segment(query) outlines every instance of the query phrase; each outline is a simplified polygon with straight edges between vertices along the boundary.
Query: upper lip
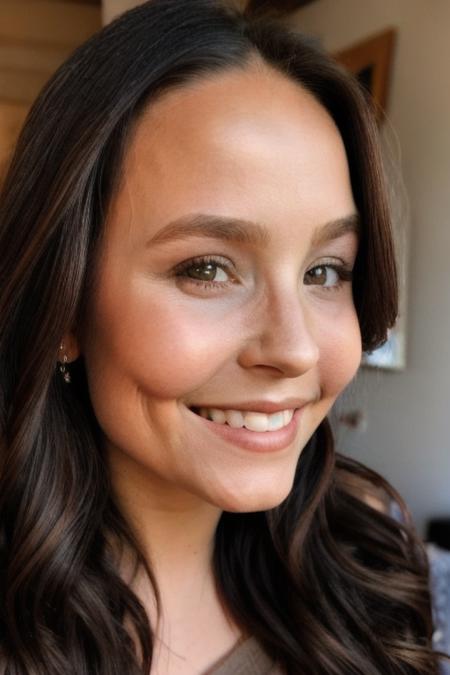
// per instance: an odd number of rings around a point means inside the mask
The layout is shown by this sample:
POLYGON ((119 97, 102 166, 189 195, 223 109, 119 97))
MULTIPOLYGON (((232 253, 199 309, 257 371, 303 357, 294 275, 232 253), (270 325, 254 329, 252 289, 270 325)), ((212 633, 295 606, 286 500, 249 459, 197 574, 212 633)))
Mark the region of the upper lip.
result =
POLYGON ((286 410, 295 409, 303 407, 308 401, 296 398, 288 398, 278 402, 265 400, 237 402, 228 403, 191 405, 190 407, 201 408, 212 408, 226 410, 235 410, 261 412, 261 413, 270 414, 286 410))

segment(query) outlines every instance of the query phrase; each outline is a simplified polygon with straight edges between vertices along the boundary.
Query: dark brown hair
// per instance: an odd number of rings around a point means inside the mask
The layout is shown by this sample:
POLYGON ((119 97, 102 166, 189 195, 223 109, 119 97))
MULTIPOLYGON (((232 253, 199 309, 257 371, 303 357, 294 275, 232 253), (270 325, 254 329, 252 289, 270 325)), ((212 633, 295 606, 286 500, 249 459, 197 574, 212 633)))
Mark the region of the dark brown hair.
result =
MULTIPOLYGON (((144 608, 120 575, 110 541, 120 542, 155 581, 131 529, 113 498, 98 424, 91 408, 82 356, 71 367, 72 385, 67 387, 56 368, 60 338, 83 318, 85 304, 95 280, 95 260, 105 215, 131 128, 142 110, 163 91, 222 70, 246 67, 255 56, 312 92, 334 118, 346 147, 355 201, 361 218, 362 234, 354 275, 354 299, 366 350, 382 343, 398 312, 395 264, 375 123, 358 85, 306 39, 264 19, 256 19, 207 0, 152 0, 120 17, 78 49, 49 82, 31 110, 19 139, 0 201, 0 674, 18 675, 146 675, 150 667, 153 637, 144 608), (139 650, 124 625, 125 618, 132 624, 139 650)), ((431 623, 426 560, 422 547, 410 527, 372 509, 346 490, 342 476, 351 472, 391 490, 382 479, 350 460, 335 456, 330 429, 325 420, 301 454, 291 494, 279 507, 265 513, 223 514, 217 530, 214 561, 217 584, 224 605, 246 632, 255 636, 287 673, 307 675, 437 674, 437 656, 430 651, 431 623)))

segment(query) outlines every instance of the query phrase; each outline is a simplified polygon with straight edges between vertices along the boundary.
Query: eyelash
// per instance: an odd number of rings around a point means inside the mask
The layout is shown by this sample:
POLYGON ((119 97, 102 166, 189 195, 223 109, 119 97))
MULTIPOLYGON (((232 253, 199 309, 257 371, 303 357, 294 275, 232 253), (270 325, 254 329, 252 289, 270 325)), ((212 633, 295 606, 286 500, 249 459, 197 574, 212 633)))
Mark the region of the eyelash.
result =
MULTIPOLYGON (((232 266, 225 259, 213 256, 200 256, 186 261, 176 266, 174 272, 175 276, 196 286, 207 290, 212 291, 219 287, 223 288, 235 283, 235 278, 224 282, 199 280, 188 276, 187 272, 194 267, 200 267, 212 264, 226 272, 231 278, 233 275, 232 266)), ((333 286, 327 286, 319 285, 320 288, 328 292, 339 290, 345 282, 351 282, 353 277, 352 272, 345 263, 339 264, 325 261, 308 269, 306 273, 307 274, 318 268, 328 268, 334 270, 338 276, 339 280, 337 284, 333 286)))
POLYGON ((230 277, 233 276, 232 266, 226 261, 226 259, 213 256, 201 256, 186 261, 176 266, 175 271, 175 276, 206 290, 214 290, 219 287, 223 288, 235 283, 235 280, 230 280, 225 282, 215 281, 206 281, 192 278, 187 275, 187 271, 195 267, 205 266, 209 264, 212 264, 226 272, 230 277))
POLYGON ((353 278, 353 271, 343 261, 340 265, 333 261, 325 261, 308 269, 306 273, 307 274, 319 268, 327 268, 332 270, 338 275, 338 281, 335 285, 331 286, 317 285, 320 289, 327 292, 339 291, 346 282, 352 282, 353 278))

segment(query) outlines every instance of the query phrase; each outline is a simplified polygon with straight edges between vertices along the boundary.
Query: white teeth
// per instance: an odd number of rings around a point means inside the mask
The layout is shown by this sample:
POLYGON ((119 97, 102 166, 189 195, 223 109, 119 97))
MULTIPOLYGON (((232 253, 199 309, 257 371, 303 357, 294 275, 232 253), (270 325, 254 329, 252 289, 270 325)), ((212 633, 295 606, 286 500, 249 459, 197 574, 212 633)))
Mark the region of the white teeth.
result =
POLYGON ((269 430, 276 430, 281 428, 286 425, 285 416, 286 411, 281 411, 270 416, 269 419, 269 430))
POLYGON ((239 411, 233 410, 225 411, 226 421, 231 428, 241 428, 244 424, 244 418, 243 414, 239 411))
POLYGON ((212 419, 214 422, 224 424, 226 421, 226 416, 224 411, 219 409, 210 409, 210 415, 212 419))
POLYGON ((269 428, 269 416, 263 413, 251 412, 246 412, 244 418, 244 424, 246 428, 252 431, 261 432, 266 432, 269 428))
POLYGON ((293 417, 294 411, 295 410, 289 409, 291 410, 287 410, 283 411, 284 417, 284 423, 285 427, 288 423, 289 424, 293 417))
POLYGON ((201 407, 199 411, 200 416, 220 424, 227 424, 233 428, 240 428, 244 427, 252 431, 259 432, 274 431, 282 428, 288 425, 292 419, 294 413, 293 409, 281 411, 268 415, 263 413, 251 411, 225 410, 201 407))

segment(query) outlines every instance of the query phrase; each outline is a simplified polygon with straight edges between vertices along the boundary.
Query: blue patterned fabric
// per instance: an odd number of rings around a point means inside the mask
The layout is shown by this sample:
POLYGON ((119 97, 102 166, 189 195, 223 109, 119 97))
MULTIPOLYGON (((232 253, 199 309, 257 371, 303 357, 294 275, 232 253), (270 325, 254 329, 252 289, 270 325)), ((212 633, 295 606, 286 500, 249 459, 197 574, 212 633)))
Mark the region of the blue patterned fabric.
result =
MULTIPOLYGON (((433 605, 433 618, 435 630, 433 636, 433 645, 435 649, 450 655, 450 551, 441 549, 433 544, 427 544, 427 551, 430 564, 430 583, 433 605)), ((450 663, 442 663, 441 670, 442 675, 450 675, 450 663)))

